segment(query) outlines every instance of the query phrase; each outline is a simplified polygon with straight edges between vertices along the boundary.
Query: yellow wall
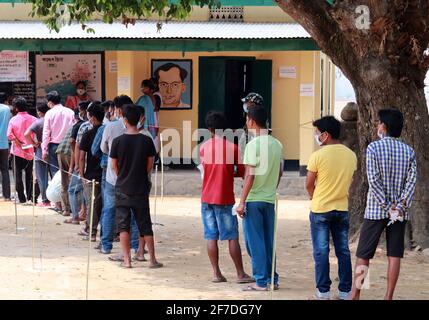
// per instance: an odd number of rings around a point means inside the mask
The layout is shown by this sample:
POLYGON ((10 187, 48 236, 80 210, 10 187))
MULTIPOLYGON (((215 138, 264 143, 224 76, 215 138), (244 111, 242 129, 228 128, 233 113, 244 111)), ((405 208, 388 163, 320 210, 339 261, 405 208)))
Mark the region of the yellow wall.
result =
POLYGON ((106 51, 105 54, 105 87, 106 99, 109 100, 113 100, 114 97, 117 96, 117 77, 118 73, 113 70, 110 70, 110 62, 117 62, 117 53, 114 51, 106 51))
MULTIPOLYGON (((284 144, 284 158, 291 160, 302 159, 304 164, 313 150, 313 138, 311 125, 306 129, 300 124, 314 120, 315 111, 320 107, 320 95, 314 98, 300 97, 300 83, 316 82, 315 93, 319 90, 317 78, 321 73, 313 74, 313 59, 318 59, 320 54, 312 52, 231 52, 203 53, 159 52, 139 52, 120 51, 116 52, 118 64, 118 78, 125 76, 130 78, 130 88, 126 90, 118 90, 117 94, 129 94, 135 101, 140 95, 140 84, 142 80, 150 77, 151 67, 151 59, 192 59, 193 69, 193 110, 160 111, 159 118, 161 129, 170 128, 176 128, 182 133, 182 125, 184 121, 191 121, 193 130, 198 128, 198 60, 200 56, 253 56, 259 59, 269 59, 273 61, 272 123, 273 135, 284 144), (280 66, 295 66, 297 70, 297 75, 296 79, 279 78, 279 70, 280 66)), ((108 91, 106 96, 112 96, 108 91)))

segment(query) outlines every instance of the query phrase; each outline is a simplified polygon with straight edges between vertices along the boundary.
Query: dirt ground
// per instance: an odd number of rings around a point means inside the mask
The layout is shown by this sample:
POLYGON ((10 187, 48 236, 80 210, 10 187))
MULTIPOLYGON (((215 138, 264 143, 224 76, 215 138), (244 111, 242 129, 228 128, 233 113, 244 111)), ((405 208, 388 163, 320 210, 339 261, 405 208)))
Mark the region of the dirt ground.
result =
MULTIPOLYGON (((281 289, 273 294, 266 292, 240 292, 243 286, 235 283, 235 272, 225 244, 221 245, 220 266, 229 282, 217 284, 211 283, 211 268, 206 253, 201 220, 199 198, 166 197, 162 203, 158 197, 157 222, 163 224, 156 226, 157 256, 165 265, 164 269, 147 269, 148 262, 135 263, 133 270, 122 269, 95 250, 92 242, 90 253, 89 299, 272 299, 306 299, 314 292, 314 270, 308 220, 308 201, 280 200, 279 205, 278 246, 278 269, 281 289)), ((88 244, 76 235, 80 226, 63 224, 63 217, 50 210, 36 208, 34 248, 32 238, 32 206, 17 206, 19 233, 15 235, 15 213, 13 203, 0 202, 0 299, 85 299, 88 244)), ((407 252, 404 260, 396 294, 396 299, 429 299, 429 257, 417 252, 407 252)), ((364 291, 362 297, 366 299, 382 299, 384 295, 386 267, 387 260, 384 252, 380 248, 370 270, 370 289, 364 291)), ((335 292, 337 284, 337 262, 331 249, 331 275, 335 292)), ((247 272, 251 273, 250 259, 243 249, 243 258, 247 272)), ((115 243, 113 253, 117 253, 119 243, 115 243)), ((356 244, 352 244, 352 253, 356 252, 356 244)), ((241 233, 242 250, 244 245, 241 233)))

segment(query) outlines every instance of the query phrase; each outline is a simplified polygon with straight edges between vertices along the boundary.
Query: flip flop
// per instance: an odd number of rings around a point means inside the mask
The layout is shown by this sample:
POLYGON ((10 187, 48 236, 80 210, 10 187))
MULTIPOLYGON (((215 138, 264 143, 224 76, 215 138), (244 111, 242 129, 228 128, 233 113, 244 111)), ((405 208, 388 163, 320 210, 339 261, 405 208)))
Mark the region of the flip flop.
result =
POLYGON ((130 266, 125 265, 122 261, 119 265, 119 267, 124 269, 128 269, 132 268, 131 264, 130 266))
POLYGON ((154 264, 149 266, 150 269, 155 269, 164 267, 163 266, 163 264, 158 262, 157 262, 154 264))
POLYGON ((267 287, 263 288, 264 287, 259 287, 257 288, 253 286, 248 286, 244 288, 242 288, 242 291, 268 291, 267 287))
POLYGON ((218 278, 214 278, 212 279, 212 283, 222 283, 227 282, 227 279, 226 278, 222 276, 223 277, 218 278))
POLYGON ((89 236, 89 233, 85 232, 84 230, 80 230, 77 234, 80 236, 89 236))
POLYGON ((143 262, 147 261, 147 260, 144 256, 143 259, 139 258, 138 256, 134 256, 132 259, 132 261, 136 261, 143 262))
POLYGON ((123 259, 123 256, 117 255, 113 255, 115 256, 110 256, 107 258, 111 261, 118 262, 123 261, 124 257, 123 259))
POLYGON ((255 281, 252 277, 248 276, 246 277, 241 279, 237 279, 236 283, 238 284, 242 284, 251 283, 255 282, 255 281))
MULTIPOLYGON (((89 240, 89 236, 85 236, 81 239, 84 241, 88 241, 89 240)), ((96 237, 91 237, 91 242, 96 242, 96 237)))

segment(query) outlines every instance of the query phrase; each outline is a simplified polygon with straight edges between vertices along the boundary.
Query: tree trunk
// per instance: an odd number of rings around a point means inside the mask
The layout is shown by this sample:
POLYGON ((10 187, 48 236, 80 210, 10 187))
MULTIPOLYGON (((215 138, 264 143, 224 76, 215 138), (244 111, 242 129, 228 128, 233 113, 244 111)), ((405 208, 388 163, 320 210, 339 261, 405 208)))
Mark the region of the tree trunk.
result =
POLYGON ((418 180, 414 200, 410 212, 411 239, 423 247, 429 247, 429 188, 425 186, 429 181, 429 156, 424 146, 429 146, 429 117, 423 90, 425 77, 429 64, 429 55, 425 52, 429 43, 429 1, 419 0, 359 0, 334 0, 329 3, 325 0, 304 1, 300 0, 274 0, 281 8, 304 27, 311 35, 323 52, 327 54, 351 82, 355 90, 358 106, 358 124, 359 148, 358 152, 359 166, 351 188, 350 197, 352 232, 357 230, 363 218, 368 188, 366 177, 366 164, 365 157, 367 145, 376 138, 375 122, 379 109, 394 106, 404 113, 404 127, 402 139, 415 149, 418 168, 418 180), (362 6, 367 9, 366 21, 370 22, 370 27, 360 28, 362 6))
MULTIPOLYGON (((418 180, 414 199, 410 213, 410 221, 409 226, 411 233, 410 238, 423 247, 429 247, 429 189, 427 185, 429 178, 429 157, 425 147, 429 145, 429 115, 423 88, 418 88, 411 82, 401 83, 381 64, 376 64, 372 61, 372 72, 367 72, 366 63, 359 65, 358 78, 350 79, 354 86, 358 105, 359 166, 359 171, 353 184, 351 192, 351 201, 352 223, 358 224, 362 218, 366 203, 366 197, 368 186, 366 179, 366 160, 365 153, 367 145, 376 139, 376 129, 375 125, 378 110, 388 107, 397 107, 404 115, 404 128, 401 139, 414 148, 416 154, 418 167, 418 180)), ((352 227, 352 231, 357 229, 352 227)))

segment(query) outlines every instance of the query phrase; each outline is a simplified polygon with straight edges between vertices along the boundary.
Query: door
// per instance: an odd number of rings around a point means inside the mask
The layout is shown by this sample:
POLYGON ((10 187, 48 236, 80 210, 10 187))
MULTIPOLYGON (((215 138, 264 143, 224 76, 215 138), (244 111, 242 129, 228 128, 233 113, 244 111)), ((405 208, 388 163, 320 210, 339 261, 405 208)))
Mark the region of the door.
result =
POLYGON ((272 81, 272 60, 257 60, 253 57, 199 57, 199 128, 205 128, 205 117, 209 110, 214 110, 223 112, 227 118, 228 122, 228 127, 232 129, 238 129, 244 127, 245 121, 241 99, 246 96, 249 92, 256 92, 262 95, 269 115, 269 123, 271 124, 272 81))

